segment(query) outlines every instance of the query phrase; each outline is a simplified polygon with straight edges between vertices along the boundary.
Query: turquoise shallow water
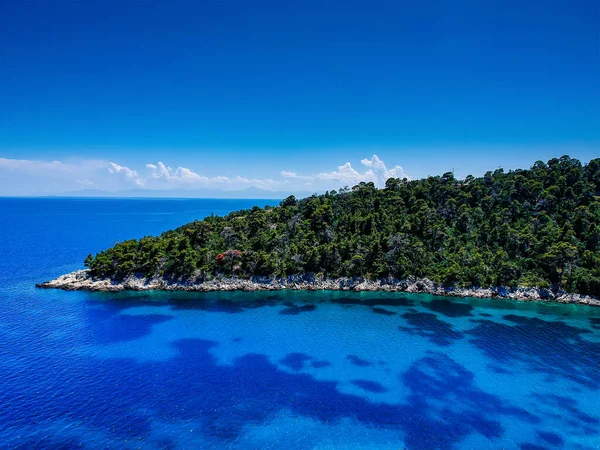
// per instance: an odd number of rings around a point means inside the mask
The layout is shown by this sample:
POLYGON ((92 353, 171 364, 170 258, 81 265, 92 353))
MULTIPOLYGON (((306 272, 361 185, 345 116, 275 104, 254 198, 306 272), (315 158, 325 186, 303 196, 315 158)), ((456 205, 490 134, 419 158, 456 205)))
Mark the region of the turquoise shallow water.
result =
POLYGON ((158 232, 208 214, 246 207, 248 202, 222 201, 0 199, 0 230, 2 257, 0 264, 0 440, 3 448, 391 448, 432 449, 500 448, 517 449, 556 448, 600 449, 600 308, 474 299, 449 299, 424 295, 326 292, 225 293, 124 293, 114 294, 36 290, 32 284, 79 267, 84 256, 118 240, 158 232))

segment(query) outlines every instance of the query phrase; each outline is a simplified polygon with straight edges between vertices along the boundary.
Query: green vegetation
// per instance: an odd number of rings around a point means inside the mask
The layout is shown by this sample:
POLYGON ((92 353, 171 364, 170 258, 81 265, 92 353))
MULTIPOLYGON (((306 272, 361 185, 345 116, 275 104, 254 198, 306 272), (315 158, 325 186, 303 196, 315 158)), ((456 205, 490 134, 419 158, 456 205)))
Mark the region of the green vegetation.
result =
POLYGON ((371 182, 300 200, 288 196, 279 206, 233 212, 225 217, 211 216, 154 237, 125 241, 86 259, 85 263, 95 277, 122 278, 132 274, 181 278, 206 278, 220 274, 244 277, 259 275, 321 274, 328 277, 355 276, 382 278, 428 277, 437 282, 482 286, 493 285, 556 287, 585 294, 600 295, 600 158, 584 166, 577 160, 564 156, 545 163, 539 161, 529 170, 487 172, 483 177, 458 180, 450 173, 415 181, 389 179, 384 189, 377 189, 371 182))

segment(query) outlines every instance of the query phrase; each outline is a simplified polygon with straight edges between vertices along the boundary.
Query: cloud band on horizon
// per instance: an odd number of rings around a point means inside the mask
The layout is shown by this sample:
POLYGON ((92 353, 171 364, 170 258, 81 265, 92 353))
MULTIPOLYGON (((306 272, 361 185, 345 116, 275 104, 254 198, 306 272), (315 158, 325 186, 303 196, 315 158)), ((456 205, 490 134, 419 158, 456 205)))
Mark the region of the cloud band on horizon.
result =
POLYGON ((389 177, 408 177, 402 167, 397 165, 389 170, 385 164, 376 154, 360 161, 365 171, 356 170, 349 161, 330 172, 320 172, 313 174, 301 174, 291 171, 282 170, 277 178, 255 178, 239 175, 234 177, 224 176, 209 177, 182 166, 173 168, 160 161, 146 164, 140 171, 112 161, 94 160, 43 161, 35 160, 0 158, 0 195, 48 195, 82 189, 96 189, 111 192, 127 189, 151 189, 167 191, 171 189, 219 189, 225 191, 240 191, 249 187, 257 188, 269 191, 290 191, 308 190, 317 192, 349 186, 364 182, 372 182, 381 188, 389 177))

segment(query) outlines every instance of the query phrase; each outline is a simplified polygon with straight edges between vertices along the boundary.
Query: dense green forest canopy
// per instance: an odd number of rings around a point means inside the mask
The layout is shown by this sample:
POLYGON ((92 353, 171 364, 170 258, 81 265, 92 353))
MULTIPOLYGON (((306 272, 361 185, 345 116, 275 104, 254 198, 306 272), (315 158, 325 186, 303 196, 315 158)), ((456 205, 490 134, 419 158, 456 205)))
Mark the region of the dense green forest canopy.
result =
POLYGON ((281 276, 307 273, 320 274, 327 277, 358 276, 369 278, 427 277, 441 283, 482 286, 493 285, 555 287, 586 294, 600 295, 600 157, 583 166, 578 160, 564 156, 545 162, 538 161, 528 170, 492 171, 479 178, 468 176, 463 180, 455 179, 451 172, 421 180, 389 179, 381 190, 368 182, 296 201, 292 195, 277 206, 238 211, 223 217, 211 216, 153 237, 125 241, 86 259, 85 263, 95 277, 123 278, 135 274, 150 277, 157 275, 176 278, 208 278, 219 275, 246 277, 257 275, 281 276))

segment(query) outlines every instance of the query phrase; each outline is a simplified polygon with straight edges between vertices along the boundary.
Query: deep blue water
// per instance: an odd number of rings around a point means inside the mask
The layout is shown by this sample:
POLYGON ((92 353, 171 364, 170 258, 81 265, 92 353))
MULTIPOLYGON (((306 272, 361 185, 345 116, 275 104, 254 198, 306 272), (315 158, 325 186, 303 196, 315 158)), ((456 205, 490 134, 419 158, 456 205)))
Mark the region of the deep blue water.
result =
POLYGON ((495 300, 449 299, 423 295, 353 293, 220 293, 204 294, 128 293, 114 294, 36 290, 33 284, 80 267, 85 256, 121 240, 160 232, 214 212, 219 214, 265 202, 221 200, 140 200, 0 199, 0 447, 5 448, 285 448, 390 448, 435 449, 499 448, 516 449, 563 448, 600 449, 600 309, 495 300))

